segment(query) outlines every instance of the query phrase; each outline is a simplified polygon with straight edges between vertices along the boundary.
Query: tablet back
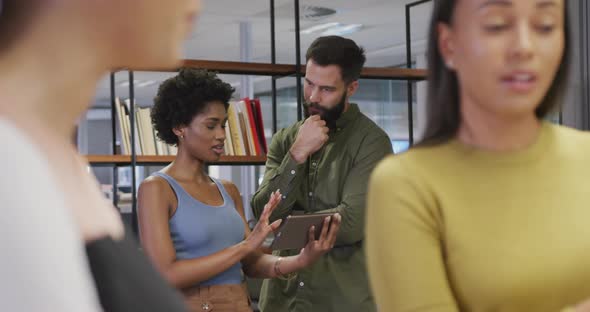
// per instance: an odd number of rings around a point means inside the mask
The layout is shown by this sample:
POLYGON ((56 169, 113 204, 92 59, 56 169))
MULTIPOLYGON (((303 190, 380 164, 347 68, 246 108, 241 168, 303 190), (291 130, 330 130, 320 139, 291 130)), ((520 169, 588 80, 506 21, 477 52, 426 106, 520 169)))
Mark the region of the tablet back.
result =
POLYGON ((315 239, 318 240, 323 226, 324 219, 328 216, 333 216, 333 213, 322 213, 320 214, 309 214, 288 216, 283 223, 277 232, 270 248, 274 250, 289 249, 301 249, 308 243, 308 231, 311 226, 315 226, 315 239))

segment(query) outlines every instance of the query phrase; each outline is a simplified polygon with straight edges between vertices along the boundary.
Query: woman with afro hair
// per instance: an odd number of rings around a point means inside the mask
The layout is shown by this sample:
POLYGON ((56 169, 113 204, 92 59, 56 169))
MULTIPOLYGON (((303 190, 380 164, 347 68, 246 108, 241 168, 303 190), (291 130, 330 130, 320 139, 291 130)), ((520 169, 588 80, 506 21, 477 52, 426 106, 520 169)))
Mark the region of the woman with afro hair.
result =
POLYGON ((206 163, 218 160, 224 152, 225 130, 227 119, 227 109, 234 89, 211 72, 192 69, 181 69, 178 75, 163 82, 158 91, 152 112, 152 122, 160 139, 169 144, 178 146, 178 152, 174 161, 142 182, 138 194, 140 234, 145 251, 168 281, 182 291, 189 306, 194 310, 235 311, 251 311, 248 295, 243 283, 243 273, 250 277, 273 278, 296 271, 309 265, 331 248, 335 240, 341 218, 336 217, 329 231, 323 230, 318 241, 311 239, 299 255, 283 258, 265 254, 259 249, 266 237, 280 225, 280 219, 269 224, 269 216, 280 201, 281 195, 278 190, 271 196, 259 221, 251 231, 247 224, 239 191, 233 183, 212 178, 204 171, 206 163))

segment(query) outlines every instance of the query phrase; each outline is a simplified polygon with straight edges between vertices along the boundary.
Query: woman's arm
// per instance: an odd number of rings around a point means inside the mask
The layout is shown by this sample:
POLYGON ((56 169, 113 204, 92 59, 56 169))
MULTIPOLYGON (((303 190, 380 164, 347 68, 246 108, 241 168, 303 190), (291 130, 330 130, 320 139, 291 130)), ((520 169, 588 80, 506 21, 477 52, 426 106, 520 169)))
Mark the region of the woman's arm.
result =
POLYGON ((418 311, 457 312, 459 309, 449 284, 442 252, 440 232, 436 216, 436 203, 416 178, 416 174, 406 169, 396 157, 389 157, 379 164, 373 173, 369 185, 366 223, 366 253, 369 278, 377 306, 380 311, 418 311))
MULTIPOLYGON (((273 278, 294 272, 310 265, 314 262, 322 255, 333 247, 340 224, 341 217, 337 214, 333 221, 326 217, 319 240, 315 240, 314 229, 310 227, 309 236, 309 240, 307 246, 301 250, 300 255, 281 258, 278 264, 279 257, 263 253, 260 249, 256 249, 245 257, 242 262, 244 272, 247 276, 255 278, 273 278)), ((252 234, 246 220, 243 205, 239 191, 233 183, 224 181, 224 185, 236 205, 236 209, 242 218, 244 222, 246 238, 252 234)), ((257 226, 261 223, 268 223, 269 214, 266 215, 263 213, 257 226)), ((255 227, 254 231, 258 230, 255 227)))
POLYGON ((158 177, 148 177, 140 186, 138 193, 138 203, 139 225, 141 241, 145 251, 157 268, 169 282, 178 288, 191 286, 209 279, 223 272, 241 260, 247 255, 258 248, 259 244, 255 239, 245 240, 237 244, 210 255, 193 259, 177 260, 170 234, 169 223, 169 209, 176 204, 175 195, 166 181, 158 177))

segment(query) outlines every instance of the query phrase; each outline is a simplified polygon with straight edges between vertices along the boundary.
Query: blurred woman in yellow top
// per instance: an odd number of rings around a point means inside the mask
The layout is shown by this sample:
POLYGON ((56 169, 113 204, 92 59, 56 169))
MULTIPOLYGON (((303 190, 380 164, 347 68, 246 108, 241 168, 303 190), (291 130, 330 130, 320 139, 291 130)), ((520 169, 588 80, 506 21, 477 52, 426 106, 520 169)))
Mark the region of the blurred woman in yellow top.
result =
POLYGON ((590 190, 587 180, 590 175, 590 135, 543 121, 560 103, 559 97, 565 81, 569 57, 566 0, 437 0, 435 4, 430 30, 429 47, 428 123, 423 140, 405 153, 387 158, 375 169, 369 187, 366 244, 371 283, 380 311, 558 311, 564 309, 584 309, 579 303, 590 294, 590 205, 588 201, 590 190))

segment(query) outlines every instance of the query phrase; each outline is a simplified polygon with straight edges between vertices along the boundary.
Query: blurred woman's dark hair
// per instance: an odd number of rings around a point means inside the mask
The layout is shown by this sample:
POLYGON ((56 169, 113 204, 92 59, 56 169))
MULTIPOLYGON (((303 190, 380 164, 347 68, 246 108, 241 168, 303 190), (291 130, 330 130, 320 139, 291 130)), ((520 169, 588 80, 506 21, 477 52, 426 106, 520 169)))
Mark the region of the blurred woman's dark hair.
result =
POLYGON ((17 39, 25 32, 29 29, 30 24, 45 1, 33 0, 0 0, 0 53, 3 53, 12 46, 17 39))

